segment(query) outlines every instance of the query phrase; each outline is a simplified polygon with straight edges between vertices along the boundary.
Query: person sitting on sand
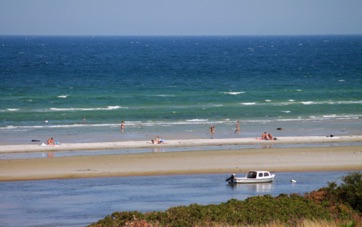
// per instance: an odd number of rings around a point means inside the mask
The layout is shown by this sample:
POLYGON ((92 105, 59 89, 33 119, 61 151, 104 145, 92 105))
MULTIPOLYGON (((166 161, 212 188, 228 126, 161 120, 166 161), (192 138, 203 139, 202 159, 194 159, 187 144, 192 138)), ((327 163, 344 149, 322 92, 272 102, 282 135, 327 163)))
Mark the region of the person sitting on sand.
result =
POLYGON ((165 143, 165 140, 161 139, 158 135, 156 138, 157 139, 151 140, 152 145, 153 144, 160 144, 165 143))
POLYGON ((161 139, 158 135, 156 139, 156 140, 158 144, 165 143, 165 140, 161 139))
POLYGON ((273 140, 273 138, 272 134, 269 133, 267 136, 268 138, 268 140, 273 140))
POLYGON ((160 139, 158 135, 154 141, 155 141, 155 144, 159 144, 160 143, 160 139))
POLYGON ((268 140, 268 135, 265 131, 261 136, 261 139, 266 140, 268 140))

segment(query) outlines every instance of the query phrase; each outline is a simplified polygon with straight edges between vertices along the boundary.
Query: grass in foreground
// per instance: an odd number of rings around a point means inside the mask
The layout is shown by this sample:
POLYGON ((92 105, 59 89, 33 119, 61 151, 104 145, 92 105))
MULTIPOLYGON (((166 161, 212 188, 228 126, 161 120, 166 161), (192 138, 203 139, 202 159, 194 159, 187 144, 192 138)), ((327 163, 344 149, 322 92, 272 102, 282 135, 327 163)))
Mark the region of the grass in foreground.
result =
POLYGON ((91 227, 122 226, 137 227, 166 226, 170 227, 177 226, 183 227, 188 226, 297 226, 362 226, 362 174, 358 173, 352 173, 342 178, 343 182, 339 187, 334 183, 329 183, 327 187, 314 191, 303 196, 296 194, 281 194, 275 198, 269 195, 251 197, 243 201, 232 199, 224 203, 217 205, 204 205, 192 204, 188 206, 183 206, 173 207, 165 211, 143 213, 135 211, 131 212, 116 212, 91 225, 91 227))

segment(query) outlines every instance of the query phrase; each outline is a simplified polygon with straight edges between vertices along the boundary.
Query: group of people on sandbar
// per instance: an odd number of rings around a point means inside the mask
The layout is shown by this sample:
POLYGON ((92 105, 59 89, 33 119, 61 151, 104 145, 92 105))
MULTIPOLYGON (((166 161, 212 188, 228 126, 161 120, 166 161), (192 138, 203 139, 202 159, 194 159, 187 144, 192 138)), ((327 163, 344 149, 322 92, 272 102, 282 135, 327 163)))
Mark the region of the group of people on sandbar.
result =
POLYGON ((155 139, 151 140, 151 143, 154 144, 161 144, 165 143, 165 140, 161 139, 158 135, 155 139))
POLYGON ((264 140, 276 140, 275 136, 274 138, 273 135, 270 133, 264 132, 263 134, 262 132, 261 138, 257 138, 259 139, 264 140))
POLYGON ((51 138, 48 139, 46 143, 46 144, 43 143, 43 145, 57 145, 61 144, 59 142, 54 140, 52 136, 51 138))
POLYGON ((53 138, 52 137, 47 140, 47 145, 55 145, 55 142, 53 138))

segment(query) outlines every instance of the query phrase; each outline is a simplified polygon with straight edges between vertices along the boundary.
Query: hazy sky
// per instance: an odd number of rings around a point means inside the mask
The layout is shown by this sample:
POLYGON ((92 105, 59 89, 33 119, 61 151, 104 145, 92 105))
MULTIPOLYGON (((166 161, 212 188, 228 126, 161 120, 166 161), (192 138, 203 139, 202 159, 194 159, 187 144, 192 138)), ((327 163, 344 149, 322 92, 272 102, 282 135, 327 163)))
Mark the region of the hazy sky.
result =
POLYGON ((362 34, 362 0, 0 0, 0 35, 303 35, 336 34, 362 34))

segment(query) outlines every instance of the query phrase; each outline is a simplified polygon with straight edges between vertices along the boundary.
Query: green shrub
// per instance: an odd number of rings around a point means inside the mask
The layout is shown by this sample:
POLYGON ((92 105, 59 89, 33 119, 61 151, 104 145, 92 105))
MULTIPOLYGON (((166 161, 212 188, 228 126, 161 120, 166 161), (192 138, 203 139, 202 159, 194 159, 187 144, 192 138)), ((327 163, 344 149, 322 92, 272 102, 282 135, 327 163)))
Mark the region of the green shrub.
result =
POLYGON ((358 211, 362 213, 362 174, 358 173, 359 172, 354 172, 342 178, 343 182, 337 189, 337 194, 340 199, 344 202, 348 203, 353 209, 358 211))

